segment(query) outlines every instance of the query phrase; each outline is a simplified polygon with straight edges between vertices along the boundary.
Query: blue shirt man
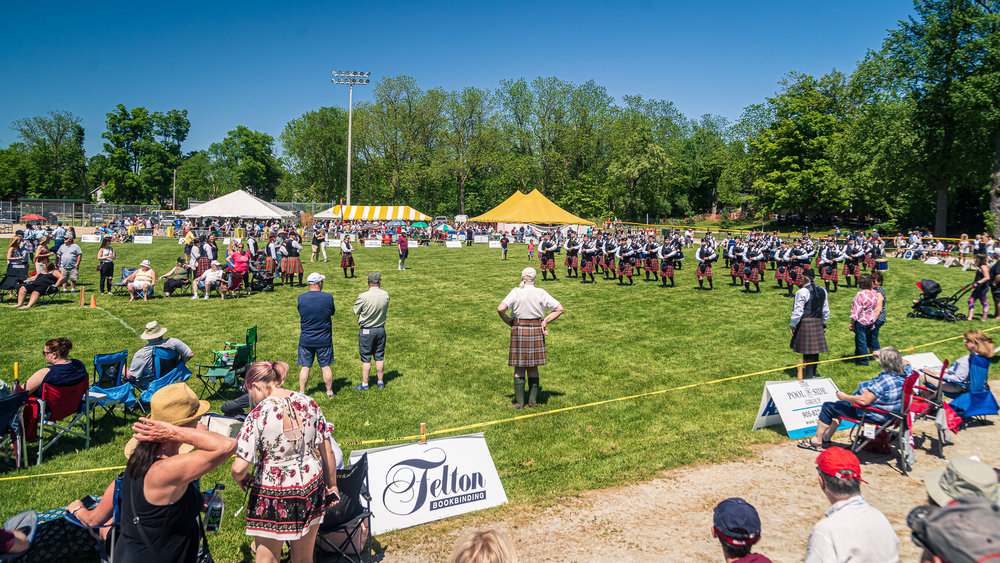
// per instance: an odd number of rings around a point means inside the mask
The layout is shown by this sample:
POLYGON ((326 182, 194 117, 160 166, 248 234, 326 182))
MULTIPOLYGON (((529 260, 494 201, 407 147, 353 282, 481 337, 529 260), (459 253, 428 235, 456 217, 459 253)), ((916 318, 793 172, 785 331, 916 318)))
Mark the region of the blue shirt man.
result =
POLYGON ((300 334, 297 363, 301 366, 299 380, 300 393, 305 394, 310 370, 315 359, 319 364, 328 397, 333 398, 332 384, 333 380, 331 366, 334 360, 332 341, 332 317, 336 311, 332 295, 322 291, 324 276, 313 271, 307 278, 308 291, 298 296, 298 311, 300 315, 300 334))
POLYGON ((61 222, 57 222, 57 228, 53 232, 53 237, 54 243, 53 252, 57 252, 59 248, 63 243, 67 230, 63 227, 61 222))

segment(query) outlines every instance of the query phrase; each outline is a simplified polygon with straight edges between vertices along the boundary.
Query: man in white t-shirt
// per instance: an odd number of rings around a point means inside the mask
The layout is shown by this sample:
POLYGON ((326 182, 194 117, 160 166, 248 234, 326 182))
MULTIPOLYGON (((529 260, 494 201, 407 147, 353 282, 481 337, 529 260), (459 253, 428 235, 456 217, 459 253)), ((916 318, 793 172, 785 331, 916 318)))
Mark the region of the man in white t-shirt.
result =
POLYGON ((543 289, 535 287, 536 272, 534 268, 528 267, 523 270, 519 287, 513 288, 498 307, 498 313, 502 320, 511 327, 510 350, 507 364, 514 367, 515 376, 515 402, 508 405, 509 408, 524 409, 524 389, 526 376, 529 383, 528 407, 537 407, 537 396, 539 388, 538 366, 546 365, 546 353, 544 337, 548 335, 547 325, 561 315, 564 311, 563 306, 543 289), (509 308, 512 316, 506 315, 509 308))
POLYGON ((805 563, 821 563, 865 561, 892 563, 898 562, 898 539, 890 523, 882 513, 867 503, 860 493, 861 474, 859 460, 851 451, 837 447, 829 447, 816 458, 820 487, 832 505, 826 512, 826 517, 815 525, 810 535, 805 559, 805 563))
MULTIPOLYGON (((198 289, 201 288, 204 290, 204 300, 208 300, 211 290, 216 289, 221 286, 224 271, 220 267, 220 263, 214 259, 211 263, 210 269, 205 271, 201 276, 197 277, 192 285, 193 295, 192 300, 198 299, 198 289)), ((225 299, 224 294, 221 298, 225 299)))

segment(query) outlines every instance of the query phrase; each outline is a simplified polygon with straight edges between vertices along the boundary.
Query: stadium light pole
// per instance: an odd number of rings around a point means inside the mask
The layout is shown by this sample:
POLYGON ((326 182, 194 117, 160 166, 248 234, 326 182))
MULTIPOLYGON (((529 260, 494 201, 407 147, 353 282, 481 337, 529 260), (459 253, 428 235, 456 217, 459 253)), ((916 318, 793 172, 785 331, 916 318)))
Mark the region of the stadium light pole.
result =
POLYGON ((358 71, 331 71, 332 75, 336 77, 331 79, 334 84, 349 85, 349 119, 348 136, 347 169, 346 195, 347 205, 351 205, 351 173, 352 143, 352 121, 353 99, 353 85, 367 85, 370 81, 369 77, 371 73, 358 71))

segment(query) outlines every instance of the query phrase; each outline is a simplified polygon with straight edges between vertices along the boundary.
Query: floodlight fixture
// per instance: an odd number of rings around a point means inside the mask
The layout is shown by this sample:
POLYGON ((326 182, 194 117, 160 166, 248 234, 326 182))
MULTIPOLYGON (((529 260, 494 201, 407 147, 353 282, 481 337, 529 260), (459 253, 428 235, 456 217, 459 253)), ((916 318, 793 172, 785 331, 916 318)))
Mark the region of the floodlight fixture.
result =
POLYGON ((331 79, 331 82, 338 84, 347 84, 349 87, 349 109, 348 140, 346 186, 346 201, 347 205, 351 205, 351 182, 352 132, 353 110, 353 85, 367 85, 370 81, 367 77, 371 76, 371 72, 365 71, 348 71, 340 70, 338 71, 331 71, 332 75, 344 78, 331 79))

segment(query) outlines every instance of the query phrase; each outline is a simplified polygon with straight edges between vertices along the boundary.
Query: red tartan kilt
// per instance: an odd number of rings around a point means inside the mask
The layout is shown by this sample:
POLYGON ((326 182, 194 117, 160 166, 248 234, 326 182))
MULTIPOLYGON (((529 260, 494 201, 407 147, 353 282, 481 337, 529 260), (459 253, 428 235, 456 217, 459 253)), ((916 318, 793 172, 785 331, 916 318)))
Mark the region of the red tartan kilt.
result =
POLYGON ((633 266, 627 262, 621 261, 623 262, 619 262, 618 271, 619 275, 628 276, 633 276, 633 266))
POLYGON ((204 256, 198 258, 194 275, 195 278, 200 277, 203 273, 211 268, 211 260, 204 256))
POLYGON ((746 269, 744 269, 743 277, 745 281, 750 282, 759 282, 760 278, 760 273, 757 267, 751 266, 749 268, 749 273, 746 273, 746 269))
POLYGON ((660 271, 661 275, 666 277, 673 278, 675 269, 674 265, 665 263, 660 265, 660 271))
POLYGON ((743 269, 744 267, 742 262, 734 261, 731 266, 730 276, 735 277, 743 277, 743 269))
POLYGON ((564 263, 564 267, 575 269, 579 267, 579 256, 567 256, 564 263))
POLYGON ((555 270, 555 265, 554 258, 546 260, 541 258, 540 269, 545 270, 555 270))
POLYGON ((592 258, 584 258, 581 268, 581 271, 587 273, 592 273, 596 271, 595 262, 595 258, 591 257, 592 258))
POLYGON ((656 272, 660 269, 659 260, 656 258, 649 258, 645 260, 645 264, 644 268, 646 272, 656 272))
POLYGON ((758 264, 757 269, 759 273, 759 274, 763 275, 765 273, 766 269, 766 261, 760 261, 758 264))
POLYGON ((851 265, 845 264, 843 271, 843 275, 848 276, 857 276, 859 272, 859 268, 857 264, 851 265))
POLYGON ((696 275, 700 278, 707 277, 712 279, 712 268, 710 264, 706 266, 702 270, 700 263, 699 266, 696 270, 696 275))
POLYGON ((872 256, 870 255, 865 258, 864 263, 868 268, 873 270, 876 269, 876 259, 872 256))
POLYGON ((815 268, 819 268, 821 264, 821 257, 819 252, 817 252, 816 258, 815 263, 816 261, 815 268))
POLYGON ((788 281, 788 274, 787 276, 788 266, 783 266, 785 267, 779 265, 775 270, 775 274, 774 279, 777 280, 788 281))
POLYGON ((286 275, 291 274, 300 274, 304 273, 303 266, 299 257, 286 257, 281 258, 281 272, 286 275))
POLYGON ((794 266, 791 273, 788 278, 787 281, 791 284, 802 286, 804 285, 804 277, 802 274, 804 268, 801 266, 794 266))
POLYGON ((822 280, 831 281, 837 281, 839 280, 837 268, 836 267, 830 268, 831 272, 829 274, 827 271, 827 267, 823 266, 820 266, 820 274, 822 280))
POLYGON ((342 254, 341 264, 340 267, 343 268, 348 268, 348 267, 352 268, 355 266, 353 257, 353 253, 342 254))
POLYGON ((266 273, 273 274, 277 271, 277 264, 273 258, 268 255, 265 260, 265 264, 264 269, 266 273))

